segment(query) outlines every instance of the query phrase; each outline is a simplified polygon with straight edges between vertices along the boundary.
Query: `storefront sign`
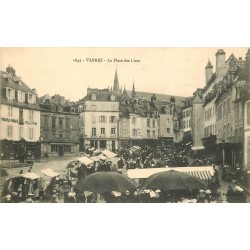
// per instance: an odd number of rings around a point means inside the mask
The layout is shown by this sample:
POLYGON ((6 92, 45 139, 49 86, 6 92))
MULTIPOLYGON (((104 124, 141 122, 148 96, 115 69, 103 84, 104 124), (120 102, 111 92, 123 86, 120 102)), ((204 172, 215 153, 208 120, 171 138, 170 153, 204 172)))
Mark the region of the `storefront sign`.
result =
POLYGON ((32 125, 37 125, 37 122, 29 121, 25 121, 25 124, 32 125))
POLYGON ((18 119, 2 118, 1 119, 2 121, 13 122, 14 123, 18 123, 18 119))

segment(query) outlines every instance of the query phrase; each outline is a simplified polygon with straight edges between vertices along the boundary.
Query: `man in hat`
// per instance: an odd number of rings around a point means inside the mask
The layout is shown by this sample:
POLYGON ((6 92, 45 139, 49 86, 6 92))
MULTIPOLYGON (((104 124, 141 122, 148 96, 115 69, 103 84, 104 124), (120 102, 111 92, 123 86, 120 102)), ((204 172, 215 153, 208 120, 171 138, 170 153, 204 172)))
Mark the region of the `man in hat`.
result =
POLYGON ((117 164, 118 168, 118 169, 122 169, 124 166, 125 165, 123 160, 122 157, 118 160, 117 164))
POLYGON ((202 188, 199 192, 198 196, 197 197, 197 203, 205 203, 206 192, 205 194, 205 192, 202 188))
POLYGON ((227 199, 227 202, 230 203, 234 203, 235 201, 235 192, 232 187, 233 186, 229 185, 228 188, 226 195, 227 199))

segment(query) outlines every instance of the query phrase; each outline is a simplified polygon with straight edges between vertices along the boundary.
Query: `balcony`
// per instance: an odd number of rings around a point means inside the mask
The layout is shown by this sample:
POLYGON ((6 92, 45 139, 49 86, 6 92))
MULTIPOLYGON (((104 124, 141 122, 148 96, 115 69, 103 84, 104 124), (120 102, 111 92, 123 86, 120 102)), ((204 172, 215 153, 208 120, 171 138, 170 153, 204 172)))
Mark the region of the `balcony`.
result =
POLYGON ((116 138, 118 136, 115 134, 110 134, 111 139, 112 138, 116 138))
POLYGON ((97 138, 97 135, 96 134, 92 134, 91 137, 92 138, 97 138))
POLYGON ((106 134, 100 134, 100 136, 98 137, 102 138, 106 138, 106 134))

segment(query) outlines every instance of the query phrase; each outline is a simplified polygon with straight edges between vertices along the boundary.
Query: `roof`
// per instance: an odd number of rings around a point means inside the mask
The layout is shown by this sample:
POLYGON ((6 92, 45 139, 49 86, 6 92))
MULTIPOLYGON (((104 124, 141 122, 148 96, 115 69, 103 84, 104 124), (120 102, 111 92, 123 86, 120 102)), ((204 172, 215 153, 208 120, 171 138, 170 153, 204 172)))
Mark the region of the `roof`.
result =
POLYGON ((42 103, 47 99, 51 99, 50 95, 48 94, 46 94, 38 98, 38 103, 42 103))
POLYGON ((118 96, 114 93, 112 91, 106 90, 97 90, 99 89, 95 90, 90 93, 89 93, 83 98, 78 102, 80 103, 86 101, 91 101, 91 97, 94 93, 96 96, 96 100, 94 101, 105 101, 103 102, 111 101, 110 98, 111 95, 114 95, 115 97, 115 101, 118 102, 118 96))
POLYGON ((37 93, 34 91, 25 84, 21 79, 21 78, 14 75, 13 74, 2 71, 0 71, 1 73, 1 85, 4 87, 10 87, 10 88, 19 90, 25 92, 35 94, 37 93), (10 82, 9 80, 10 78, 10 82))
POLYGON ((214 174, 214 171, 212 166, 206 166, 198 167, 200 166, 196 167, 179 167, 171 168, 165 167, 167 168, 155 168, 135 169, 131 169, 127 171, 127 176, 130 178, 134 179, 138 179, 143 178, 143 179, 147 178, 152 175, 156 173, 173 170, 186 173, 204 180, 210 180, 214 174))
MULTIPOLYGON (((186 98, 181 96, 176 96, 165 94, 155 93, 156 99, 157 100, 170 100, 171 96, 172 96, 176 99, 174 100, 176 101, 174 102, 182 104, 180 103, 186 98)), ((136 91, 136 94, 139 99, 143 97, 147 100, 150 101, 152 96, 152 93, 139 91, 136 91)), ((128 95, 130 96, 132 95, 132 91, 131 90, 127 90, 128 95)))
POLYGON ((193 100, 193 102, 191 103, 195 104, 202 103, 202 99, 200 98, 198 94, 197 94, 193 100))

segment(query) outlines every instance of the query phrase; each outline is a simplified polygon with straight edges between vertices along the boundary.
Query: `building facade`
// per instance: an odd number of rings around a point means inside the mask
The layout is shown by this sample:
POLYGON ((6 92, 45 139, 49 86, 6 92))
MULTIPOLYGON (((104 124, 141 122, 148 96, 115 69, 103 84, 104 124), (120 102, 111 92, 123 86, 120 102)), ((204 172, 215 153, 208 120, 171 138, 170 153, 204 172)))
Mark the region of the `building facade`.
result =
POLYGON ((80 136, 83 138, 81 148, 84 149, 87 147, 99 149, 108 149, 114 151, 118 149, 118 131, 119 109, 119 102, 114 92, 108 89, 101 90, 91 89, 89 87, 87 95, 78 103, 78 109, 80 116, 80 136))
POLYGON ((35 89, 31 89, 17 76, 14 67, 8 66, 5 72, 1 71, 1 89, 0 124, 1 130, 0 134, 1 146, 1 159, 13 159, 23 161, 28 158, 40 158, 40 109, 37 103, 37 94, 35 89))
POLYGON ((75 156, 79 154, 79 116, 76 112, 75 104, 65 100, 65 98, 59 95, 55 95, 51 97, 48 95, 39 98, 39 102, 41 110, 41 153, 42 157, 65 156, 75 156))

